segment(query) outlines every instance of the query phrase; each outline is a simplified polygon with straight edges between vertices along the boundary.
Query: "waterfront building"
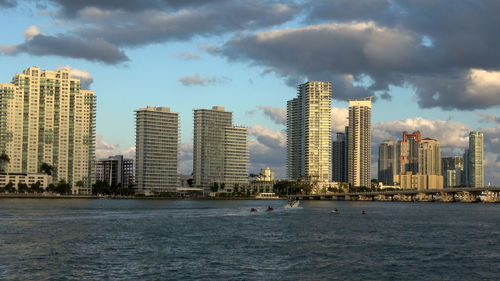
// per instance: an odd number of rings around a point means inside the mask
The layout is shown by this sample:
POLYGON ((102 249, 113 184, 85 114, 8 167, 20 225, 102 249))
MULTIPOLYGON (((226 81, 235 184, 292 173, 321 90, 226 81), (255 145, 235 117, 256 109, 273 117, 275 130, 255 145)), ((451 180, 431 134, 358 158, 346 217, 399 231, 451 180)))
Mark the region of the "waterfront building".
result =
POLYGON ((397 143, 393 140, 386 140, 381 143, 379 147, 378 173, 378 178, 379 182, 388 183, 392 182, 394 177, 397 173, 397 143))
POLYGON ((464 161, 463 157, 457 156, 451 157, 442 157, 442 170, 444 178, 444 187, 456 187, 460 186, 464 184, 463 180, 464 168, 464 161))
POLYGON ((348 175, 347 170, 348 172, 347 166, 348 168, 347 159, 347 150, 348 152, 347 143, 347 135, 348 127, 346 127, 344 133, 340 132, 336 133, 336 140, 332 144, 332 180, 335 182, 347 182, 348 175))
POLYGON ((148 106, 135 111, 136 115, 136 174, 137 188, 140 190, 146 190, 152 192, 174 192, 179 185, 178 163, 179 143, 179 114, 170 111, 169 107, 158 107, 148 106))
POLYGON ((472 131, 469 135, 469 147, 468 151, 469 157, 468 161, 469 167, 468 174, 469 172, 469 179, 468 181, 471 187, 484 187, 484 176, 483 157, 484 159, 483 150, 483 133, 476 131, 472 131))
POLYGON ((261 181, 274 182, 274 177, 275 173, 268 167, 260 170, 260 174, 259 175, 256 179, 256 181, 261 181))
POLYGON ((395 185, 399 186, 404 189, 428 190, 431 189, 443 189, 443 176, 439 175, 419 174, 413 174, 410 170, 405 174, 394 175, 394 181, 395 185))
POLYGON ((372 97, 361 99, 353 99, 349 100, 349 115, 348 138, 348 181, 350 185, 357 187, 363 186, 367 187, 371 187, 371 101, 372 97))
POLYGON ((313 81, 308 82, 297 86, 297 97, 287 102, 287 174, 289 179, 316 182, 321 184, 330 182, 331 142, 331 135, 330 128, 331 120, 330 115, 331 93, 331 82, 313 81))
POLYGON ((92 185, 95 181, 94 167, 95 141, 95 113, 96 99, 93 91, 81 89, 79 79, 73 78, 68 70, 51 71, 38 68, 34 66, 14 75, 11 84, 0 84, 0 154, 6 154, 10 160, 5 169, 5 173, 35 175, 45 171, 41 170, 43 162, 53 167, 51 179, 54 183, 63 180, 72 185, 72 194, 90 194, 92 185))
POLYGON ((441 162, 442 156, 440 148, 440 142, 437 140, 429 138, 424 138, 426 139, 421 140, 419 147, 418 154, 418 173, 426 175, 437 175, 442 176, 442 167, 441 162))
POLYGON ((406 174, 406 172, 411 172, 415 174, 419 172, 418 167, 419 162, 419 158, 418 154, 421 140, 421 135, 419 131, 414 132, 409 134, 406 130, 403 134, 403 139, 398 142, 398 161, 398 174, 406 174))
POLYGON ((3 187, 12 182, 14 188, 18 188, 19 183, 27 184, 29 187, 33 184, 40 183, 40 188, 47 189, 48 185, 52 183, 52 176, 45 173, 38 173, 22 174, 14 173, 12 174, 0 173, 0 187, 3 187))
POLYGON ((109 156, 108 159, 101 159, 96 162, 96 180, 106 182, 111 186, 116 186, 120 185, 123 187, 128 187, 132 186, 133 182, 133 160, 124 158, 123 155, 116 155, 114 156, 109 156))
POLYGON ((215 106, 210 109, 200 109, 194 110, 194 133, 193 156, 193 174, 195 186, 203 187, 207 192, 214 183, 225 188, 230 189, 236 184, 248 184, 248 166, 249 156, 247 140, 248 136, 248 129, 244 127, 232 126, 232 112, 225 111, 224 107, 220 106, 215 106))

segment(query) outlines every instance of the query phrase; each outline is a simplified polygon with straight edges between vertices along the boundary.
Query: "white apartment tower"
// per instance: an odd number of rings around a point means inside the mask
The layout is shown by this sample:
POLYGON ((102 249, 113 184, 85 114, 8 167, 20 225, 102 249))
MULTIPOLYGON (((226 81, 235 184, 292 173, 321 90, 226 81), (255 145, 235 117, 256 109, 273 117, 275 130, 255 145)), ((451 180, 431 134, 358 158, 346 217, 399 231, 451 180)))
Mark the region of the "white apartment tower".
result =
POLYGON ((484 174, 483 157, 484 159, 483 150, 483 133, 476 131, 472 131, 469 135, 469 168, 468 172, 469 176, 469 182, 470 186, 475 187, 484 187, 484 174))
POLYGON ((232 126, 232 112, 225 111, 224 107, 219 106, 215 106, 210 109, 200 109, 194 110, 194 133, 193 156, 193 174, 195 185, 207 189, 214 183, 230 188, 237 184, 246 184, 248 181, 248 169, 249 155, 247 141, 248 129, 244 127, 232 126))
POLYGON ((179 185, 178 163, 179 131, 179 114, 170 111, 169 107, 157 107, 147 106, 136 111, 136 180, 138 189, 160 192, 174 192, 179 185))
POLYGON ((331 123, 330 108, 332 94, 331 93, 331 82, 311 81, 297 86, 297 97, 287 102, 287 170, 288 178, 294 180, 304 180, 318 182, 330 182, 331 154, 331 131, 330 127, 331 123))
POLYGON ((35 174, 41 172, 40 168, 43 162, 53 166, 52 182, 63 180, 71 184, 73 194, 88 194, 95 179, 94 170, 95 136, 95 106, 96 100, 94 92, 80 88, 80 80, 71 77, 70 71, 66 70, 53 71, 43 70, 37 67, 30 67, 21 73, 15 74, 11 84, 0 84, 0 154, 7 154, 10 160, 6 169, 7 173, 35 174))
POLYGON ((371 101, 372 97, 361 99, 353 99, 349 100, 349 115, 348 138, 348 181, 352 186, 359 187, 361 186, 370 187, 371 183, 371 101))

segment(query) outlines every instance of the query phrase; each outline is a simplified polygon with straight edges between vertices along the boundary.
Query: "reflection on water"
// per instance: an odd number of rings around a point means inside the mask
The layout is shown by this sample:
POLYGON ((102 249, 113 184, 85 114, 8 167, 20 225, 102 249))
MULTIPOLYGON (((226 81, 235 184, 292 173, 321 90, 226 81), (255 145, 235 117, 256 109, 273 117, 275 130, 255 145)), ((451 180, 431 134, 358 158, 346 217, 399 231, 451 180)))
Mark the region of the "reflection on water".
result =
POLYGON ((113 279, 120 280, 195 279, 314 280, 365 280, 369 279, 420 280, 497 279, 499 273, 500 251, 500 205, 485 204, 406 203, 319 201, 303 201, 300 209, 284 209, 285 201, 201 201, 179 200, 127 200, 1 199, 0 204, 0 279, 36 280, 53 279, 113 279), (269 204, 276 209, 271 212, 265 212, 269 204), (333 208, 339 208, 340 214, 332 213, 333 208), (257 213, 249 212, 252 207, 258 209, 257 213), (361 210, 366 210, 368 214, 362 215, 361 210))

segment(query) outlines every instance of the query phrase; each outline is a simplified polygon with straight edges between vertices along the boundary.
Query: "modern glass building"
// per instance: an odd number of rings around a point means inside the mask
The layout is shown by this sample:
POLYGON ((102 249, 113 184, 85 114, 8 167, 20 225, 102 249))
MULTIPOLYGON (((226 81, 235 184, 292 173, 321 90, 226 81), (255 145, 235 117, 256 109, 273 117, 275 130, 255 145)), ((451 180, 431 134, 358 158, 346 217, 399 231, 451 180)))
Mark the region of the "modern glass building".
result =
POLYGON ((392 183, 395 175, 397 174, 397 143, 393 140, 385 140, 380 144, 379 149, 378 172, 378 181, 385 183, 392 183))
POLYGON ((475 187, 484 187, 484 170, 483 161, 484 157, 483 144, 483 133, 476 131, 472 131, 469 135, 469 160, 468 158, 469 164, 469 182, 470 186, 475 187))
POLYGON ((8 155, 10 159, 5 172, 12 173, 33 174, 40 173, 43 162, 53 167, 52 182, 63 180, 71 184, 73 194, 87 194, 91 192, 91 185, 95 182, 94 167, 95 141, 95 115, 96 97, 92 91, 81 89, 79 79, 73 78, 68 70, 51 71, 43 70, 37 67, 30 67, 21 73, 15 74, 11 84, 0 84, 0 153, 8 155))

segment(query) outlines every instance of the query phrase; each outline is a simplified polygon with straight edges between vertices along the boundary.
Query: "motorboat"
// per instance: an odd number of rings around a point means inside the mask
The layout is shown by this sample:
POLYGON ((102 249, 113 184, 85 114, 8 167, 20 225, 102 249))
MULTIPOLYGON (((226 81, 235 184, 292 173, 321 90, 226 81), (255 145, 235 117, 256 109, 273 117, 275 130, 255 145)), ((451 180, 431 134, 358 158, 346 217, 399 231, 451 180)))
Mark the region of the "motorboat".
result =
POLYGON ((250 212, 254 213, 257 212, 257 209, 253 208, 251 208, 250 212))
POLYGON ((285 208, 298 208, 300 204, 300 201, 297 199, 293 199, 295 200, 288 200, 287 205, 286 203, 285 208))
POLYGON ((271 211, 275 211, 273 210, 275 209, 270 206, 269 205, 266 211, 268 212, 271 211))
POLYGON ((339 214, 340 213, 338 209, 336 207, 332 212, 332 213, 339 214))

